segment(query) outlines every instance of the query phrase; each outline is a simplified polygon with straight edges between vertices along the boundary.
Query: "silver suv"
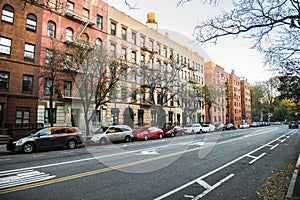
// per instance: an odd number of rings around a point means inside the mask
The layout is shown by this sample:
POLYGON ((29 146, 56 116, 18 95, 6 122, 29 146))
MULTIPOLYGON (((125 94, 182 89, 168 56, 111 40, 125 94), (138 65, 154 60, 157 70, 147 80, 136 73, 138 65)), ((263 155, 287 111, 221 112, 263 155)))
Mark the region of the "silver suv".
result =
POLYGON ((107 127, 109 128, 104 128, 102 127, 86 138, 86 142, 92 144, 99 144, 103 145, 109 143, 107 142, 112 142, 123 141, 128 142, 132 141, 133 137, 133 133, 131 128, 129 126, 125 125, 114 125, 112 126, 107 127))
POLYGON ((198 134, 202 133, 202 126, 198 123, 192 123, 194 124, 189 124, 184 127, 183 128, 185 133, 191 134, 195 134, 200 133, 198 134))

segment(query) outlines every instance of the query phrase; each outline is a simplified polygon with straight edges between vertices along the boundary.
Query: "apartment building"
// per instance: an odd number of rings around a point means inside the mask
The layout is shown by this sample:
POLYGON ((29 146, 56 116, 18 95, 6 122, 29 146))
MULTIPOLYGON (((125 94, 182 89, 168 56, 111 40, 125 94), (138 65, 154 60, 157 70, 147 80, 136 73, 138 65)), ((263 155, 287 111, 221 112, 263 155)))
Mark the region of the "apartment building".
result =
POLYGON ((248 83, 246 78, 241 78, 241 98, 242 114, 242 118, 243 122, 245 122, 249 124, 251 124, 252 120, 251 113, 251 101, 250 86, 252 86, 248 83))
POLYGON ((234 71, 229 74, 221 67, 214 63, 210 61, 205 63, 205 84, 212 87, 212 94, 215 93, 216 92, 216 98, 212 95, 212 100, 213 102, 210 111, 206 105, 206 122, 209 122, 213 124, 217 124, 224 123, 222 124, 233 123, 237 128, 241 123, 245 122, 249 124, 251 123, 251 110, 250 89, 250 85, 245 78, 241 78, 236 75, 234 71), (208 116, 211 116, 211 119, 208 119, 208 116), (220 91, 224 92, 217 92, 215 90, 220 91), (207 113, 210 112, 210 114, 207 113))
POLYGON ((30 130, 37 127, 37 110, 39 95, 39 82, 38 77, 40 69, 39 65, 40 55, 38 49, 40 48, 41 38, 42 12, 35 6, 28 4, 24 9, 24 4, 14 0, 2 0, 0 3, 1 14, 0 31, 0 134, 9 135, 13 133, 16 135, 21 135, 30 130))
MULTIPOLYGON (((184 124, 203 120, 205 116, 204 105, 199 105, 193 96, 184 95, 183 91, 188 92, 192 92, 191 84, 204 84, 204 61, 203 57, 174 41, 167 36, 162 34, 157 31, 157 23, 154 13, 148 14, 147 25, 138 21, 108 5, 108 45, 113 54, 125 60, 131 68, 125 73, 128 75, 123 77, 116 97, 107 107, 106 122, 121 123, 132 125, 142 125, 149 124, 153 125, 170 124, 184 124), (163 85, 155 87, 155 91, 151 94, 152 85, 157 85, 156 79, 160 77, 161 73, 166 72, 166 76, 170 75, 175 66, 182 66, 178 72, 176 77, 170 86, 174 87, 179 84, 182 88, 179 90, 168 91, 165 95, 162 91, 163 85), (158 113, 157 106, 163 107, 162 114, 158 113), (163 94, 168 101, 160 102, 163 94), (141 75, 141 70, 148 71, 148 73, 141 75), (186 105, 193 105, 193 109, 186 105), (158 116, 163 114, 163 118, 158 116)), ((165 79, 165 82, 170 82, 165 79)))
POLYGON ((216 64, 210 61, 205 63, 205 84, 211 87, 212 87, 213 92, 217 95, 211 97, 213 97, 213 102, 212 106, 209 111, 207 106, 206 109, 206 116, 210 116, 210 119, 206 118, 206 122, 209 122, 213 124, 226 124, 228 119, 226 119, 226 114, 228 113, 227 106, 227 98, 226 87, 229 80, 229 75, 223 68, 216 64), (210 114, 207 113, 210 112, 210 114))
MULTIPOLYGON (((41 67, 41 74, 55 74, 53 81, 48 75, 40 77, 40 83, 38 111, 38 122, 46 126, 50 125, 50 109, 52 109, 53 124, 56 125, 68 125, 84 127, 84 122, 82 112, 82 104, 79 95, 75 93, 75 86, 70 75, 62 70, 60 70, 63 64, 63 60, 55 60, 58 56, 56 52, 61 52, 65 53, 65 59, 73 64, 74 60, 73 56, 68 50, 67 46, 78 45, 77 42, 86 42, 93 45, 94 44, 101 46, 105 44, 107 39, 107 4, 102 1, 82 1, 76 0, 72 1, 66 0, 43 1, 47 9, 42 9, 41 38, 42 37, 39 63, 41 67), (51 85, 56 88, 57 93, 51 94, 51 85), (52 100, 52 107, 50 105, 52 100), (53 82, 56 84, 52 85, 53 82)), ((96 114, 100 117, 99 112, 96 114)))

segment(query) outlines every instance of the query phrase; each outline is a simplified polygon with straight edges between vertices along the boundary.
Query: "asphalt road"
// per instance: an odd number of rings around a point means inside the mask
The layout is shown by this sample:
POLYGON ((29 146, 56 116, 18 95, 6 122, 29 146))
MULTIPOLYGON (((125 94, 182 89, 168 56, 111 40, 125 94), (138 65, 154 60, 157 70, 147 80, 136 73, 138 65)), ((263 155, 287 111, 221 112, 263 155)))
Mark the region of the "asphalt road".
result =
POLYGON ((300 137, 299 130, 291 130, 284 126, 272 126, 268 127, 254 128, 242 130, 227 131, 196 135, 190 135, 140 142, 123 143, 101 146, 90 146, 78 148, 74 150, 67 150, 45 151, 32 154, 10 154, 0 156, 0 199, 27 199, 76 199, 80 200, 101 199, 257 199, 257 187, 266 177, 270 176, 273 170, 279 169, 284 165, 297 159, 299 152, 298 145, 300 137))

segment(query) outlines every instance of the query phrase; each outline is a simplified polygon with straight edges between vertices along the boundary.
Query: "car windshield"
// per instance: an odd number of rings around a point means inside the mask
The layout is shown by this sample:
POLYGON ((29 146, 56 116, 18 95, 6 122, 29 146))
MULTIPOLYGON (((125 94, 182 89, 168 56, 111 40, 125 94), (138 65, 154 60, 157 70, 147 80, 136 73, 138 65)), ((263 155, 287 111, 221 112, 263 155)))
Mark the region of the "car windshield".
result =
POLYGON ((95 131, 94 133, 104 133, 107 128, 100 127, 100 128, 95 131))
POLYGON ((184 127, 192 127, 192 124, 189 124, 184 127))
POLYGON ((202 127, 209 127, 209 124, 203 124, 202 127))

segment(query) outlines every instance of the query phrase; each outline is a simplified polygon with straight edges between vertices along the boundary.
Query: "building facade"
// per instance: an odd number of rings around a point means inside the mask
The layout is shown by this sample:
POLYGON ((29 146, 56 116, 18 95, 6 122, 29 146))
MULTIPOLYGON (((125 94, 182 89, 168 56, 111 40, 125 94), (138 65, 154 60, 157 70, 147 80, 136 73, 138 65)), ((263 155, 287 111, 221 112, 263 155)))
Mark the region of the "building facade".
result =
POLYGON ((40 56, 41 56, 38 52, 41 42, 42 11, 35 6, 28 4, 24 10, 24 5, 18 1, 10 0, 4 0, 0 2, 1 15, 0 30, 0 134, 10 134, 21 135, 38 126, 37 121, 37 108, 39 96, 39 82, 38 78, 40 70, 39 64, 40 56))

